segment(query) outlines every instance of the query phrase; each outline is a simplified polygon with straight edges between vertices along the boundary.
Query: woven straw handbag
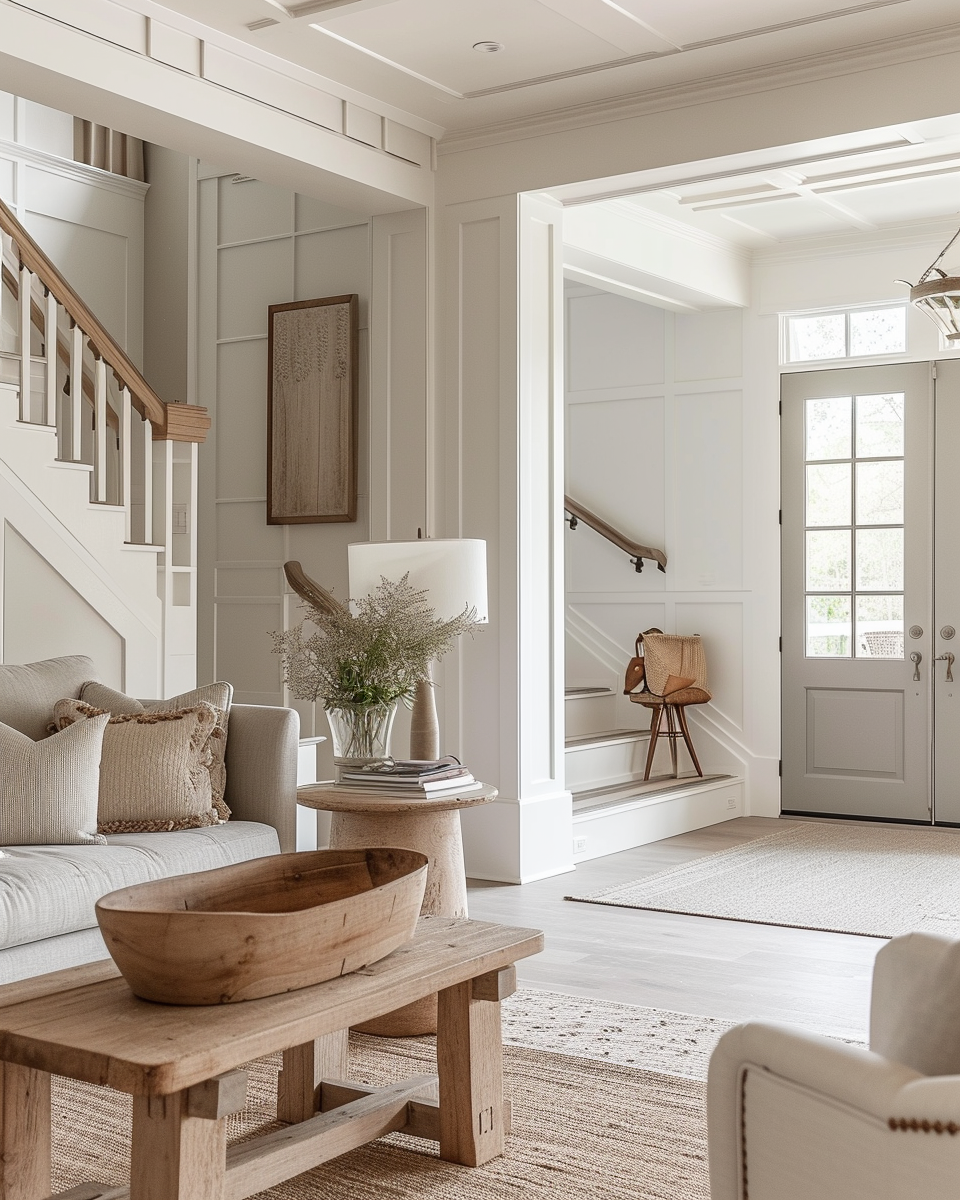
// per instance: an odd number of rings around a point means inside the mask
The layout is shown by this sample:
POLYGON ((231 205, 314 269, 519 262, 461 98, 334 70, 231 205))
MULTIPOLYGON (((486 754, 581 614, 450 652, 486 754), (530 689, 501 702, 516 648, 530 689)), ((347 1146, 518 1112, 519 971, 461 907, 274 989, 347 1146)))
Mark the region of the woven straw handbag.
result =
POLYGON ((667 698, 676 693, 692 687, 707 693, 708 697, 706 660, 700 635, 681 635, 665 634, 657 629, 650 629, 638 636, 637 643, 643 647, 642 672, 646 691, 652 695, 667 698))

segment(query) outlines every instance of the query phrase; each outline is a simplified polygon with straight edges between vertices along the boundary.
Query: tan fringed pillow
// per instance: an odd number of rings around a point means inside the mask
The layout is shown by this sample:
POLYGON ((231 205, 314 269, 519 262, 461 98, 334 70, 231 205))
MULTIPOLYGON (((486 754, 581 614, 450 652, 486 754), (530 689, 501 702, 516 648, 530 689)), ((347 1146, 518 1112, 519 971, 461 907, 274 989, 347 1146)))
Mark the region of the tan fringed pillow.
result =
POLYGON ((142 702, 95 681, 84 683, 78 697, 87 704, 115 715, 160 712, 174 712, 203 703, 213 706, 218 714, 216 729, 210 741, 210 769, 213 804, 221 820, 227 821, 232 813, 224 799, 226 784, 225 756, 227 741, 229 714, 233 693, 232 685, 226 682, 218 682, 202 686, 166 700, 142 702))
MULTIPOLYGON (((145 713, 111 716, 104 731, 100 767, 97 829, 101 833, 163 832, 204 827, 220 823, 212 801, 209 767, 211 737, 217 725, 217 710, 206 703, 172 712, 145 713)), ((77 722, 107 714, 81 701, 65 699, 55 704, 55 723, 60 731, 77 722)))

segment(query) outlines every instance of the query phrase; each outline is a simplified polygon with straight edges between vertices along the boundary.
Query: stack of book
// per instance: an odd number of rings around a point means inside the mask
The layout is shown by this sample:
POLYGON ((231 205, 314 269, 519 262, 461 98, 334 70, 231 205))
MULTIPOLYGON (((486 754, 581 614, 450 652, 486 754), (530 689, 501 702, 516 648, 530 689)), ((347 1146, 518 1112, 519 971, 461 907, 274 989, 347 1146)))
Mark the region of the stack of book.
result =
POLYGON ((361 768, 340 770, 339 785, 395 796, 416 797, 434 797, 468 792, 479 786, 471 772, 452 756, 437 760, 402 760, 390 759, 382 763, 361 768))

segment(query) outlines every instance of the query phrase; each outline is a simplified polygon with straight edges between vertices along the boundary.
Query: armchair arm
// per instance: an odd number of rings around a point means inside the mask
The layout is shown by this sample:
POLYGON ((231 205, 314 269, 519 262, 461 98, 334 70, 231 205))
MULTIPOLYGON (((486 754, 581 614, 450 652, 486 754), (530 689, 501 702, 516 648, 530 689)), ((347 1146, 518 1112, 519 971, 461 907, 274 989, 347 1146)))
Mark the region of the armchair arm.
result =
MULTIPOLYGON (((886 1060, 864 1048, 850 1046, 825 1037, 774 1024, 751 1023, 734 1028, 722 1037, 710 1061, 707 1101, 711 1200, 742 1200, 744 1165, 748 1145, 744 1127, 744 1073, 765 1074, 786 1084, 783 1094, 784 1106, 797 1104, 783 1119, 795 1147, 802 1139, 812 1106, 826 1110, 826 1126, 838 1130, 853 1113, 867 1120, 872 1138, 882 1136, 892 1116, 901 1114, 903 1088, 928 1080, 911 1069, 886 1060)), ((836 1191, 821 1194, 852 1197, 861 1194, 840 1174, 836 1191)), ((812 1138, 806 1154, 813 1165, 826 1150, 821 1139, 812 1138)), ((795 1192, 784 1177, 781 1193, 783 1198, 804 1194, 800 1187, 795 1192)), ((785 1176, 790 1172, 786 1139, 781 1137, 785 1176)), ((766 1111, 763 1118, 776 1125, 777 1114, 766 1111)), ((792 1181, 806 1188, 808 1181, 792 1181)))
POLYGON ((225 799, 237 819, 263 822, 277 828, 282 852, 296 849, 296 795, 299 728, 299 715, 295 710, 276 707, 233 704, 230 711, 226 758, 227 780, 225 799))

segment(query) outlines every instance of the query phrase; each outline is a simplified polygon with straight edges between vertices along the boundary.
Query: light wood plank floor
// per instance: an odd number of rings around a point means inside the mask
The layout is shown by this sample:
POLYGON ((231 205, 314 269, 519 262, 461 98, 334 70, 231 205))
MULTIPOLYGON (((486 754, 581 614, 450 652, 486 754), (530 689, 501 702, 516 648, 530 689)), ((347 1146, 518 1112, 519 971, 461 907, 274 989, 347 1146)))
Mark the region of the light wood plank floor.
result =
POLYGON ((764 836, 788 824, 781 820, 748 816, 582 864, 574 872, 521 886, 469 881, 470 916, 543 929, 547 935, 545 952, 518 964, 520 983, 547 990, 740 1021, 752 1018, 800 1023, 843 1036, 866 1038, 871 972, 875 955, 886 942, 880 939, 758 925, 676 914, 566 902, 562 897, 574 891, 581 894, 649 875, 708 853, 764 836))

